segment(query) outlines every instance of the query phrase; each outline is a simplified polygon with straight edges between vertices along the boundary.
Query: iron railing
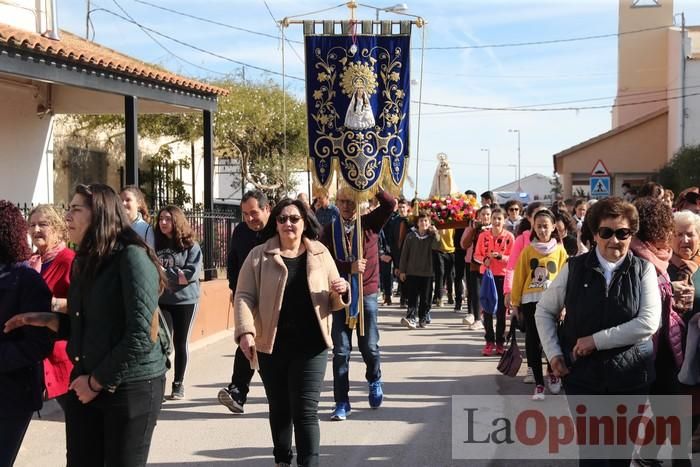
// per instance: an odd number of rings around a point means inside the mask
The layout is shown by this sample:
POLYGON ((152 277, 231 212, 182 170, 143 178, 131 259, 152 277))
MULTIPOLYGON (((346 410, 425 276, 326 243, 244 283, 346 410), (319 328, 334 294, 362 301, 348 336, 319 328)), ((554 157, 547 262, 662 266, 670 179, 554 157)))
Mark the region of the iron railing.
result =
MULTIPOLYGON (((184 212, 202 249, 204 262, 203 269, 205 280, 217 278, 217 270, 226 268, 226 264, 230 240, 234 228, 240 221, 240 217, 235 213, 217 210, 208 211, 202 210, 188 210, 184 212)), ((18 203, 17 206, 26 218, 35 206, 29 203, 18 203)), ((62 204, 54 206, 64 211, 68 208, 62 204)), ((152 214, 152 223, 155 223, 155 214, 152 214)))

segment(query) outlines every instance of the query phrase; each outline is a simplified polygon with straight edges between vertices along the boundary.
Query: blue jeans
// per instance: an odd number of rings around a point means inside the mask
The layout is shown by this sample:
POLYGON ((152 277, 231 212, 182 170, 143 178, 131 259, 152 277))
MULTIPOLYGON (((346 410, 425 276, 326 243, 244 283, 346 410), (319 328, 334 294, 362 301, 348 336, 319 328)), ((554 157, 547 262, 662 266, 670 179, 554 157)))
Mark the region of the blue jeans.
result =
MULTIPOLYGON (((345 324, 346 318, 346 310, 340 310, 333 313, 332 331, 333 349, 334 398, 336 403, 348 402, 349 384, 349 364, 352 347, 352 330, 345 324)), ((358 345, 366 366, 366 380, 370 383, 377 381, 381 378, 379 342, 379 333, 377 323, 377 314, 378 310, 377 299, 377 293, 363 296, 364 310, 364 318, 365 336, 358 335, 358 345)))

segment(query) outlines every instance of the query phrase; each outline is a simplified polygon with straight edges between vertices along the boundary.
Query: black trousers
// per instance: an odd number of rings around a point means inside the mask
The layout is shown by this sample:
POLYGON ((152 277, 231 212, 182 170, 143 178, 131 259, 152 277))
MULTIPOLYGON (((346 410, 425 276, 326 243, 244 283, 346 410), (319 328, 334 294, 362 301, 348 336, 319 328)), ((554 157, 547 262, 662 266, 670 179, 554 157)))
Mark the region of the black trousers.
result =
MULTIPOLYGON (((526 354, 528 367, 532 369, 534 379, 537 385, 544 385, 544 378, 542 368, 542 349, 541 342, 537 328, 535 319, 536 303, 525 303, 520 306, 520 313, 524 320, 526 336, 526 354)), ((551 369, 548 362, 547 367, 551 372, 551 369)))
POLYGON ((418 315, 419 321, 425 321, 426 317, 431 305, 431 300, 430 302, 432 277, 423 277, 410 275, 406 277, 405 287, 407 296, 407 305, 408 307, 407 318, 415 320, 418 315))
POLYGON ((166 321, 172 332, 174 352, 174 382, 183 382, 187 365, 189 353, 188 350, 188 343, 191 331, 195 318, 198 305, 194 304, 170 305, 161 304, 159 305, 164 314, 166 321))
POLYGON ((488 343, 504 344, 505 340, 505 306, 503 296, 504 276, 494 276, 497 291, 498 303, 496 317, 495 315, 496 321, 495 335, 493 325, 494 315, 489 312, 484 312, 485 341, 488 343))
POLYGON ((393 287, 393 277, 392 262, 386 262, 379 260, 380 268, 380 287, 382 291, 384 299, 390 299, 392 295, 393 287))
POLYGON ((479 301, 480 287, 480 275, 479 271, 471 271, 470 268, 469 263, 465 263, 465 265, 467 276, 467 287, 469 311, 473 314, 475 321, 480 320, 480 305, 479 301))
POLYGON ((449 297, 453 297, 454 256, 454 253, 447 253, 436 250, 433 250, 433 269, 435 282, 435 286, 433 296, 434 299, 442 298, 445 288, 449 297))
POLYGON ((233 370, 230 387, 235 386, 239 391, 243 398, 245 403, 246 398, 249 391, 250 384, 255 371, 250 367, 250 362, 243 353, 240 347, 237 347, 235 353, 233 370))
POLYGON ((315 354, 296 351, 292 348, 274 349, 272 354, 258 353, 260 372, 269 405, 269 419, 273 442, 273 454, 276 463, 291 463, 293 455, 292 450, 292 434, 294 434, 297 456, 297 466, 319 466, 320 444, 320 430, 318 416, 318 405, 327 364, 327 349, 315 354))
POLYGON ((462 305, 464 298, 464 283, 466 268, 466 264, 464 260, 465 252, 461 250, 457 250, 454 255, 454 282, 455 304, 462 305))
MULTIPOLYGON (((580 402, 581 399, 576 396, 584 396, 584 400, 586 395, 624 395, 627 399, 630 406, 644 405, 649 391, 649 387, 644 387, 633 390, 618 392, 600 391, 602 392, 594 392, 577 384, 570 382, 566 376, 561 380, 567 397, 567 402, 571 414, 576 413, 576 407, 580 402)), ((579 446, 579 467, 629 467, 635 446, 630 446, 628 458, 623 459, 593 459, 589 458, 593 452, 598 456, 605 447, 600 445, 590 446, 579 446)))
POLYGON ((32 417, 32 412, 28 412, 24 414, 10 417, 0 417, 0 466, 4 467, 13 465, 19 450, 27 429, 32 417))
POLYGON ((118 467, 137 467, 146 465, 152 437, 163 399, 165 382, 165 375, 151 379, 121 384, 114 393, 102 392, 88 404, 81 403, 73 391, 68 392, 66 418, 67 467, 91 467, 95 466, 118 467))

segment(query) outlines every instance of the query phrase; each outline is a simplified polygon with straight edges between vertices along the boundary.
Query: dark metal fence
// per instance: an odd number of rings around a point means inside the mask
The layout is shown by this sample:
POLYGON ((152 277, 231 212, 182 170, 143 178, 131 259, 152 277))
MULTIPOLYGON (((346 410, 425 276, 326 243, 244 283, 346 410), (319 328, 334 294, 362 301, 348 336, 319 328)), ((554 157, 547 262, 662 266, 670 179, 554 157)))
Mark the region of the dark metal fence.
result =
MULTIPOLYGON (((234 228, 241 219, 236 213, 217 210, 210 211, 198 210, 188 210, 185 214, 202 249, 204 261, 204 274, 205 280, 217 278, 217 269, 225 269, 230 239, 234 228), (210 242, 208 237, 207 232, 209 233, 210 242)), ((26 218, 35 205, 27 203, 16 204, 26 218)), ((63 204, 54 206, 64 211, 68 208, 63 204)), ((154 213, 152 217, 152 223, 156 222, 154 213)))

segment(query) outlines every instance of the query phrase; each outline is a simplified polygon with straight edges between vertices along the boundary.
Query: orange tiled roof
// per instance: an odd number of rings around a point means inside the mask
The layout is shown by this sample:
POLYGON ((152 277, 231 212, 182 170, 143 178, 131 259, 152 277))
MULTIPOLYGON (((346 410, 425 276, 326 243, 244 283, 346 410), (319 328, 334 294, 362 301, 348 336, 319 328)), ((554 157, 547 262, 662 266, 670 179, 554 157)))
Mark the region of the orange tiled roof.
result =
POLYGON ((46 38, 39 34, 0 23, 0 44, 5 44, 13 48, 24 49, 78 63, 88 64, 94 67, 138 77, 206 94, 227 95, 228 91, 224 89, 171 73, 108 48, 86 40, 65 31, 60 32, 61 39, 57 41, 46 38))

